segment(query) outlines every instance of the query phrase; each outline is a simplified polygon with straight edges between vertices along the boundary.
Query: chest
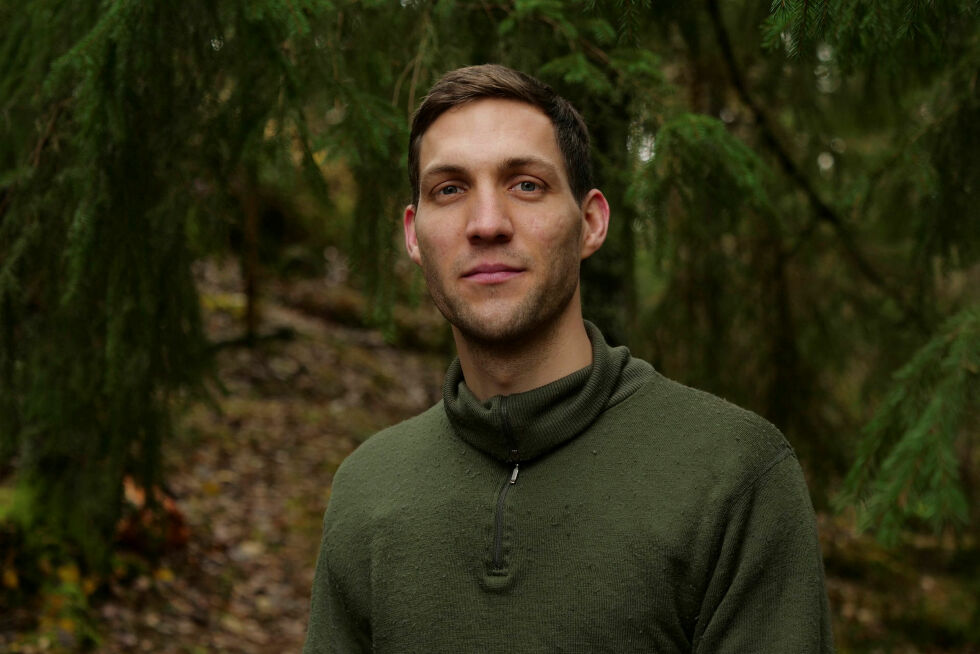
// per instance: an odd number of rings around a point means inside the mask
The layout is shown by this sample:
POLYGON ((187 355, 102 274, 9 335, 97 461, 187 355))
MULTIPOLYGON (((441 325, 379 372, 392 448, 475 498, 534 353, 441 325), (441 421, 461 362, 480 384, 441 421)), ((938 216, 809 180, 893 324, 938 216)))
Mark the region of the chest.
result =
POLYGON ((573 452, 516 467, 487 461, 443 467, 436 477, 414 479, 391 488, 388 500, 364 525, 369 533, 372 626, 379 651, 417 651, 467 651, 499 642, 502 651, 685 651, 698 609, 699 595, 709 568, 707 554, 698 546, 696 497, 678 502, 685 489, 678 476, 659 474, 657 466, 623 467, 623 463, 586 452, 573 452), (445 616, 434 626, 432 616, 445 616))

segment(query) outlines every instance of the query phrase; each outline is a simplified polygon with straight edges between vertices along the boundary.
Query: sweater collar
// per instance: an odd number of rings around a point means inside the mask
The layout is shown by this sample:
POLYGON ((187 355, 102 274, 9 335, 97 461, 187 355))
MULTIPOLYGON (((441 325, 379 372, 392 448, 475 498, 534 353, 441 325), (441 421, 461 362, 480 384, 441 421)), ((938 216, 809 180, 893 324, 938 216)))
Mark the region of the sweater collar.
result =
POLYGON ((494 396, 481 403, 465 384, 459 359, 455 359, 448 369, 443 389, 445 411, 457 435, 472 446, 497 459, 513 462, 533 459, 574 438, 587 428, 609 404, 614 395, 621 400, 632 391, 623 388, 624 381, 628 386, 636 387, 642 374, 639 366, 630 366, 631 358, 628 348, 608 346, 597 327, 586 321, 585 326, 592 345, 593 363, 589 366, 541 387, 508 396, 494 396))

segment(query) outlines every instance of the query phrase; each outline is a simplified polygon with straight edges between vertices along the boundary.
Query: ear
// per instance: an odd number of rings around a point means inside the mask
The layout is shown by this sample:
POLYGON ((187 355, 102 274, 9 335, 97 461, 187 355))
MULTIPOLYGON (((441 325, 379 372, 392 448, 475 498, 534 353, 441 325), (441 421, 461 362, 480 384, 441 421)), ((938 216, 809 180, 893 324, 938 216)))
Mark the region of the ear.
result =
POLYGON ((409 203, 404 210, 403 223, 406 249, 410 258, 417 264, 421 266, 421 259, 415 227, 416 211, 415 205, 409 203))
POLYGON ((583 218, 583 228, 581 250, 581 259, 586 259, 599 249, 605 240, 607 233, 610 216, 610 210, 607 200, 599 189, 591 189, 582 204, 583 218))

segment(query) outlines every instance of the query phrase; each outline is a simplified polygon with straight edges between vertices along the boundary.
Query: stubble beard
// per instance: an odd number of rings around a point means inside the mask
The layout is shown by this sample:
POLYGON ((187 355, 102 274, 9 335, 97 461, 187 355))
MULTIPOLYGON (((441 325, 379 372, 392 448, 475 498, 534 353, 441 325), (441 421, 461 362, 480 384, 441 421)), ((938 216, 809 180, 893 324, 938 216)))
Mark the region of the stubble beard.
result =
POLYGON ((448 292, 443 281, 431 266, 422 266, 428 289, 435 305, 450 324, 471 344, 483 348, 509 349, 533 342, 551 331, 574 297, 579 283, 579 261, 570 247, 560 247, 560 259, 555 260, 545 279, 527 292, 523 298, 496 298, 503 293, 492 287, 487 289, 489 297, 483 300, 480 305, 497 302, 513 304, 498 315, 485 315, 458 295, 448 292))

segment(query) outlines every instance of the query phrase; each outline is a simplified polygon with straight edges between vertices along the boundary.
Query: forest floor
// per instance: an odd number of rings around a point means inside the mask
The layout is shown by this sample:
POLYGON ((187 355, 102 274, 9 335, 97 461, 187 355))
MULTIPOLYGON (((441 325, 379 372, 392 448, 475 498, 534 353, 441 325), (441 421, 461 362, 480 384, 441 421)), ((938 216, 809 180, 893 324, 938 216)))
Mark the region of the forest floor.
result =
MULTIPOLYGON (((262 306, 261 334, 290 335, 263 339, 254 347, 230 346, 217 351, 217 379, 224 390, 213 393, 214 401, 191 400, 166 453, 166 496, 173 500, 173 514, 187 534, 177 546, 152 559, 137 553, 120 559, 121 574, 92 600, 98 652, 179 654, 300 652, 304 638, 315 559, 332 476, 344 457, 375 431, 421 411, 438 400, 447 355, 389 346, 378 330, 341 325, 322 317, 344 313, 315 286, 307 283, 270 289, 262 306)), ((837 643, 839 652, 980 653, 967 637, 978 600, 975 563, 965 567, 948 543, 926 538, 913 539, 897 550, 888 550, 855 531, 850 517, 819 515, 837 643)), ((213 342, 230 341, 239 335, 244 302, 233 272, 216 267, 200 272, 208 332, 213 342)), ((77 649, 69 629, 0 640, 13 652, 65 652, 77 649)), ((423 308, 416 324, 439 325, 423 308)))

